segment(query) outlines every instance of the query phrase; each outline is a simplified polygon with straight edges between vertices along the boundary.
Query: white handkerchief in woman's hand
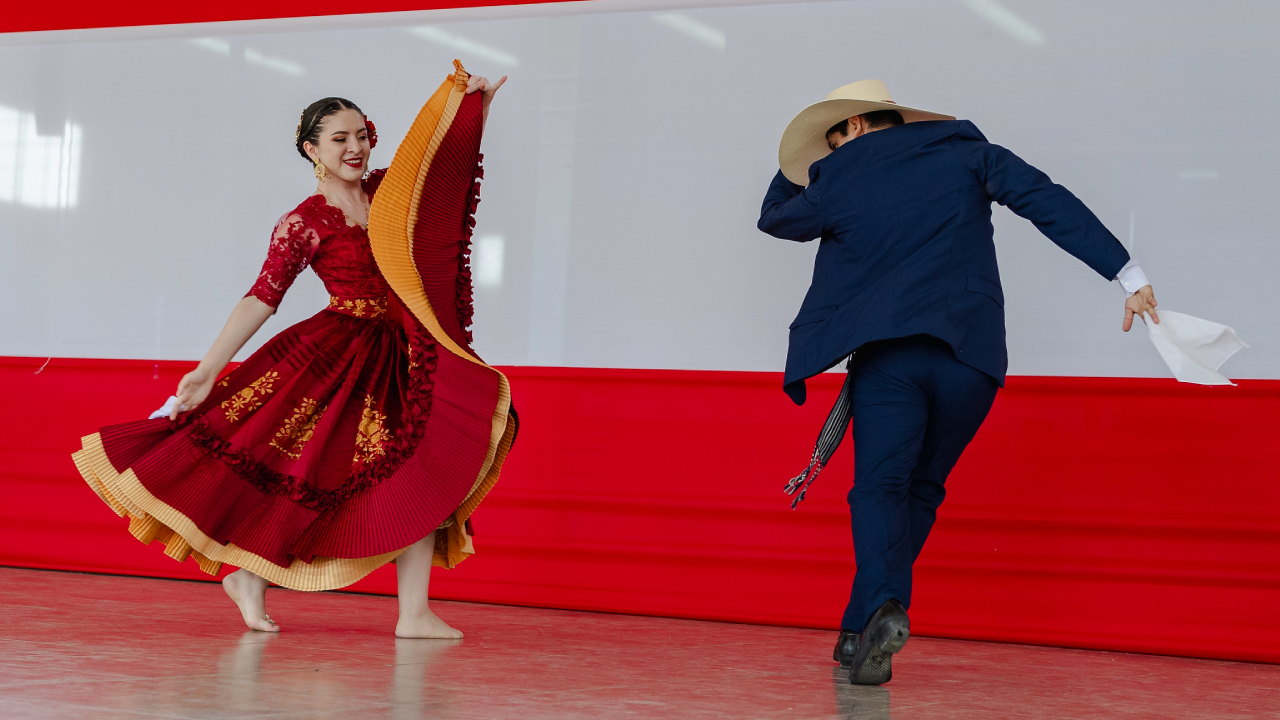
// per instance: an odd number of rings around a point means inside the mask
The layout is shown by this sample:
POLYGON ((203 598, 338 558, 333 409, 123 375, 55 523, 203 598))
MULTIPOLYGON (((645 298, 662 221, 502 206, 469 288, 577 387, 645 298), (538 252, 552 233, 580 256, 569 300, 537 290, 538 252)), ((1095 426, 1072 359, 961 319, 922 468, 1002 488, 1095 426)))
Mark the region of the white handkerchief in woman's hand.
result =
POLYGON ((177 401, 177 396, 170 396, 165 402, 163 406, 152 413, 149 417, 149 419, 155 419, 163 417, 168 417, 172 412, 174 405, 177 401))
POLYGON ((1144 317, 1152 342, 1178 381, 1206 385, 1235 385, 1230 380, 1217 371, 1226 360, 1239 350, 1248 347, 1236 334, 1232 328, 1210 321, 1175 312, 1162 310, 1158 312, 1161 322, 1157 324, 1144 317))

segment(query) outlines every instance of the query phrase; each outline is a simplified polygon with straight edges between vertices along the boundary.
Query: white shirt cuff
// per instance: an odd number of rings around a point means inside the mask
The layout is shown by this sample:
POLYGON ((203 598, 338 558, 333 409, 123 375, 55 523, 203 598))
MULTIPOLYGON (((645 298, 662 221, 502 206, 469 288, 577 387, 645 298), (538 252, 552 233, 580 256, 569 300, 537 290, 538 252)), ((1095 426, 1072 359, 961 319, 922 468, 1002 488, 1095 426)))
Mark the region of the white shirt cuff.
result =
POLYGON ((1116 279, 1129 295, 1134 293, 1143 287, 1150 284, 1147 278, 1135 259, 1130 259, 1117 275, 1116 279))

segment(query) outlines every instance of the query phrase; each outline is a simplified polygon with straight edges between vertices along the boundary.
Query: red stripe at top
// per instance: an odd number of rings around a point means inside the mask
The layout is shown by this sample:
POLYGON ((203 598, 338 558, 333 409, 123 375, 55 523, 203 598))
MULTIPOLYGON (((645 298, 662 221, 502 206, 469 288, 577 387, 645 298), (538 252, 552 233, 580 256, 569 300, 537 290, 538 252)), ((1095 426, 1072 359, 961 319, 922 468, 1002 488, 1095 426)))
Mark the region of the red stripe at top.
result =
POLYGON ((0 33, 160 25, 364 14, 560 2, 565 0, 364 0, 358 3, 334 0, 226 0, 219 2, 182 3, 171 0, 130 0, 120 3, 91 2, 84 0, 70 0, 55 3, 7 2, 0 6, 0 33))

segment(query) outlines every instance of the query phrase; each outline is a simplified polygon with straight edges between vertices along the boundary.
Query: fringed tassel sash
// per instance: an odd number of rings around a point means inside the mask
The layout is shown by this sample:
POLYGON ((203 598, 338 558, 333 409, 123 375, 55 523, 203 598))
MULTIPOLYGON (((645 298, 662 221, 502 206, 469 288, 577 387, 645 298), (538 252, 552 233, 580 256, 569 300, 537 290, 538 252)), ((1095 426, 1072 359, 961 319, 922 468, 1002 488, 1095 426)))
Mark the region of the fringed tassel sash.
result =
POLYGON ((791 503, 792 510, 805 498, 808 487, 819 475, 839 446, 849 427, 852 415, 851 395, 852 391, 852 373, 854 358, 851 354, 846 366, 847 374, 839 395, 824 424, 816 444, 810 463, 803 472, 790 480, 784 488, 784 492, 789 496, 799 493, 791 503))

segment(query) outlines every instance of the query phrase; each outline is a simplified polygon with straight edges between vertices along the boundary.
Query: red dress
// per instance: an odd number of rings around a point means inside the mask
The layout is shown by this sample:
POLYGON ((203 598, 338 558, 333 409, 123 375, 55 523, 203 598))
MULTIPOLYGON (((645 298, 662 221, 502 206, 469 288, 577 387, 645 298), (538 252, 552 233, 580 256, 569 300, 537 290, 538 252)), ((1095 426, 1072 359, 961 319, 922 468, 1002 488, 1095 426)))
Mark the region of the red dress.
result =
MULTIPOLYGON (((468 517, 496 480, 516 428, 505 377, 478 359, 470 347, 470 280, 467 261, 472 212, 478 199, 479 102, 466 102, 455 110, 453 141, 435 149, 435 161, 468 168, 467 174, 436 172, 434 191, 428 176, 422 204, 430 203, 435 244, 418 254, 423 265, 453 270, 422 281, 424 301, 436 289, 434 333, 408 309, 381 273, 366 231, 319 195, 310 196, 276 225, 263 269, 249 294, 275 308, 300 271, 310 264, 331 295, 328 307, 271 339, 241 365, 221 378, 207 399, 175 422, 159 419, 109 426, 86 438, 75 459, 86 480, 113 509, 130 519, 130 531, 144 542, 160 540, 177 560, 193 556, 204 570, 216 575, 222 562, 244 567, 280 585, 303 590, 333 589, 354 582, 438 528, 435 565, 452 566, 472 552, 468 517)), ((385 176, 378 170, 364 184, 372 199, 385 176)))

